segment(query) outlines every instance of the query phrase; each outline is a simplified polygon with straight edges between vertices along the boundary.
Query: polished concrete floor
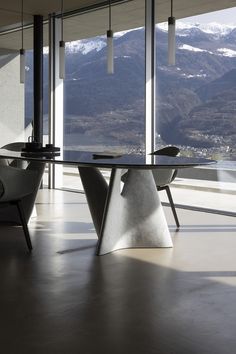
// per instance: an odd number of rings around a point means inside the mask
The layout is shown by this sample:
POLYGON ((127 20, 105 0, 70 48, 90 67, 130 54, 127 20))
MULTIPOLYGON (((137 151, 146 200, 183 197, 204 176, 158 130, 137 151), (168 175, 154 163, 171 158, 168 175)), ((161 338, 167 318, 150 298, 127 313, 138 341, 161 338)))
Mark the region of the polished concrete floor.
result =
POLYGON ((165 208, 174 243, 174 249, 146 249, 124 250, 100 257, 95 256, 96 237, 84 196, 80 194, 65 192, 40 190, 37 202, 38 217, 31 220, 30 227, 34 249, 31 255, 27 252, 21 227, 0 226, 0 277, 1 281, 0 302, 0 353, 79 354, 99 353, 104 354, 130 353, 139 354, 229 354, 236 353, 236 222, 234 217, 183 210, 177 210, 182 225, 180 231, 176 233, 170 208, 165 208))

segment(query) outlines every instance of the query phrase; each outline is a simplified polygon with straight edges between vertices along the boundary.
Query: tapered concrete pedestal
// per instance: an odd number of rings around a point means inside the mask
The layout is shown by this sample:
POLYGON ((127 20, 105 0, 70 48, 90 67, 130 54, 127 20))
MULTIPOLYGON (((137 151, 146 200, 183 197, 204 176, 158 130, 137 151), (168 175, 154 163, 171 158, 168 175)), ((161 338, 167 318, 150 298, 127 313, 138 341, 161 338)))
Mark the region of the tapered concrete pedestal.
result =
POLYGON ((133 169, 129 171, 124 185, 121 181, 122 169, 112 169, 109 186, 98 169, 90 167, 79 168, 80 175, 92 217, 98 237, 97 255, 103 255, 119 249, 129 248, 162 247, 171 247, 173 246, 167 223, 154 181, 151 170, 139 170, 133 169))

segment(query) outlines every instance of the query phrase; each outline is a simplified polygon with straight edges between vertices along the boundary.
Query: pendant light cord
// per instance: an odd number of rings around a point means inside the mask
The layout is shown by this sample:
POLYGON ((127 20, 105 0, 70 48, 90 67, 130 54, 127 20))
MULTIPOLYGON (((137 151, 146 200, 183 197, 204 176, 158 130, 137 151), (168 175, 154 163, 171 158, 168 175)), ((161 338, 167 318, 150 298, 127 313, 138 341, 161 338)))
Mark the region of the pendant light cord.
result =
POLYGON ((111 0, 109 0, 109 29, 110 31, 112 26, 111 25, 112 18, 111 20, 111 0))
POLYGON ((64 13, 64 2, 65 1, 61 0, 61 41, 63 41, 63 37, 64 31, 63 27, 64 17, 63 19, 64 13))
POLYGON ((173 17, 173 0, 171 0, 171 17, 173 17))
POLYGON ((23 34, 24 30, 24 23, 23 25, 24 17, 24 0, 21 0, 21 38, 22 44, 21 48, 23 49, 24 39, 24 32, 23 34))

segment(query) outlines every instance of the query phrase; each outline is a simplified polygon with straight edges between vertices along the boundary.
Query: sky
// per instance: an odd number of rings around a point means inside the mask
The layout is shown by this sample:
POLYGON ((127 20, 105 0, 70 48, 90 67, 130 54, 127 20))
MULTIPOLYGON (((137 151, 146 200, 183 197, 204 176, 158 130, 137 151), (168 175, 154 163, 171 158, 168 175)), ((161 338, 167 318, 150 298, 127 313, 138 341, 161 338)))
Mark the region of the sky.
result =
POLYGON ((189 17, 183 20, 185 22, 189 22, 194 23, 198 22, 199 23, 207 23, 216 22, 222 24, 236 24, 236 7, 234 7, 229 9, 218 11, 213 12, 206 14, 197 16, 189 17))

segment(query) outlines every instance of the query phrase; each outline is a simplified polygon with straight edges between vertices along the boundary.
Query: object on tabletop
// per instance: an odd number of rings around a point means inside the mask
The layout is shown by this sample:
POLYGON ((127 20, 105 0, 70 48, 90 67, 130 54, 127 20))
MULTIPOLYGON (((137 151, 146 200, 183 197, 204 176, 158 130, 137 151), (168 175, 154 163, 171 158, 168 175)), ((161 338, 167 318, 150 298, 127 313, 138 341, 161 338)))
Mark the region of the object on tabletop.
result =
POLYGON ((97 153, 93 153, 93 159, 105 159, 114 158, 118 158, 122 156, 122 154, 118 152, 103 152, 99 153, 99 152, 97 153))
MULTIPOLYGON (((21 150, 22 152, 21 156, 45 156, 49 157, 52 156, 52 157, 61 155, 60 154, 60 147, 56 147, 52 144, 46 144, 45 147, 41 143, 33 141, 28 141, 25 145, 25 147, 21 150)), ((31 138, 30 136, 29 140, 31 138)))

